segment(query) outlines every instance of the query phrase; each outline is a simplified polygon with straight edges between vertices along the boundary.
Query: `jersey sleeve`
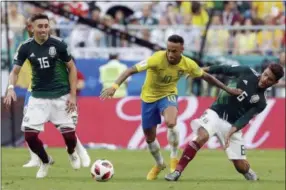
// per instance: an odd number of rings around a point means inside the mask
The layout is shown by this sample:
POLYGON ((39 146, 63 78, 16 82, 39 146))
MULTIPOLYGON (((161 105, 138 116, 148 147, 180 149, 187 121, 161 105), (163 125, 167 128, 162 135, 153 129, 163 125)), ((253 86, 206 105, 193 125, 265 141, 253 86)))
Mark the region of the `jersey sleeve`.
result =
POLYGON ((238 76, 242 74, 243 73, 248 73, 252 70, 247 66, 237 66, 221 65, 217 65, 215 66, 211 66, 209 69, 208 73, 213 74, 223 74, 229 76, 238 76))
POLYGON ((67 44, 63 41, 61 41, 59 47, 59 58, 64 62, 69 62, 71 60, 71 56, 68 50, 68 48, 67 44))
POLYGON ((141 72, 148 69, 152 68, 156 68, 156 67, 160 60, 159 61, 158 53, 154 53, 152 56, 147 59, 140 62, 135 65, 136 68, 138 72, 141 72))
POLYGON ((187 75, 193 78, 201 77, 203 75, 204 71, 200 68, 196 62, 192 60, 188 60, 188 66, 189 64, 188 71, 187 70, 188 74, 187 75))
POLYGON ((26 50, 24 45, 21 44, 18 48, 14 56, 13 60, 13 64, 20 66, 22 66, 27 58, 28 57, 27 54, 27 50, 26 50))
POLYGON ((234 123, 234 127, 235 127, 239 130, 245 127, 253 117, 263 111, 266 106, 267 105, 262 105, 264 106, 257 106, 252 108, 242 116, 234 123))

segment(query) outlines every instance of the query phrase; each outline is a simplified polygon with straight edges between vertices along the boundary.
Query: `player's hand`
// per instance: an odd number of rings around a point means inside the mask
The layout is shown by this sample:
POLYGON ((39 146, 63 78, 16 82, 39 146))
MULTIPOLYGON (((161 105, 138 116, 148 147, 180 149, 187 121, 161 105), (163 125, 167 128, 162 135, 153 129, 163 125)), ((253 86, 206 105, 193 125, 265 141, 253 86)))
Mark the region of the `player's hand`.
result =
POLYGON ((76 109, 76 96, 74 95, 70 95, 66 103, 67 106, 66 110, 68 113, 72 113, 72 112, 76 111, 77 107, 76 109))
POLYGON ((16 101, 17 99, 16 93, 15 93, 14 89, 8 89, 6 97, 4 99, 4 105, 5 105, 7 109, 11 106, 12 101, 16 101))
POLYGON ((225 145, 224 149, 227 149, 229 147, 230 143, 230 139, 233 134, 237 131, 237 128, 233 126, 232 126, 230 130, 226 136, 225 139, 225 145))
POLYGON ((105 100, 107 98, 111 98, 114 94, 116 91, 116 89, 112 87, 108 88, 102 91, 100 97, 101 100, 105 100))
POLYGON ((228 134, 225 138, 225 145, 224 149, 226 150, 229 146, 230 142, 230 136, 228 134))
POLYGON ((243 90, 235 88, 228 88, 227 92, 232 95, 237 96, 239 96, 243 91, 243 90))

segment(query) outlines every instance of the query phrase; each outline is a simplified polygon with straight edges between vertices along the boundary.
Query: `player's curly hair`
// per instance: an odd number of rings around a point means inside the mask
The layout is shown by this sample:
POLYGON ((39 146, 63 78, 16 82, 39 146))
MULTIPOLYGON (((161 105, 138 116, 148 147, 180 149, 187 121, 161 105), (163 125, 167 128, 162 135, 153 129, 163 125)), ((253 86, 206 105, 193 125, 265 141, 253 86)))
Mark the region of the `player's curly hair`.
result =
POLYGON ((47 15, 45 14, 40 13, 38 14, 34 14, 31 18, 31 22, 33 22, 39 19, 47 19, 49 22, 49 19, 47 15))
POLYGON ((276 80, 277 81, 281 79, 284 75, 284 71, 282 66, 280 64, 276 63, 272 63, 268 65, 268 67, 275 76, 276 80))
POLYGON ((181 43, 183 45, 184 43, 184 39, 180 36, 176 34, 169 36, 168 39, 169 42, 177 43, 181 43))

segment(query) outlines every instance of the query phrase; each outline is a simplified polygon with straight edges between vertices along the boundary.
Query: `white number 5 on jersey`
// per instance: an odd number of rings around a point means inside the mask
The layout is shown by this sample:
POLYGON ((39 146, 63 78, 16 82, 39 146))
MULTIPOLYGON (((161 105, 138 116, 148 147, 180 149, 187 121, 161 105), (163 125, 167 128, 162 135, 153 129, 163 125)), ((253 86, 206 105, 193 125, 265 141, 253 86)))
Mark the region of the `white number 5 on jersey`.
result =
POLYGON ((243 93, 240 94, 237 98, 238 101, 240 102, 244 100, 248 95, 244 90, 243 93))

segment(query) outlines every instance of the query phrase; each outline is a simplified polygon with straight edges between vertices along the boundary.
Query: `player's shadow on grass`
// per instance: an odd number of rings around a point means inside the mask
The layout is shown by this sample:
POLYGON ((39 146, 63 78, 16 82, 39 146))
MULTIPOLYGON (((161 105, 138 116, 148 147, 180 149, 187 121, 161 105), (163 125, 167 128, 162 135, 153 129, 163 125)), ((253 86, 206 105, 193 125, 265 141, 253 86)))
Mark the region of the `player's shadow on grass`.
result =
POLYGON ((203 178, 205 179, 199 178, 183 177, 178 182, 186 183, 193 182, 199 182, 203 183, 214 182, 221 182, 230 183, 228 182, 235 183, 247 182, 252 183, 267 183, 284 184, 285 182, 285 180, 267 179, 261 179, 258 181, 246 181, 245 179, 235 178, 237 179, 229 178, 203 178))

